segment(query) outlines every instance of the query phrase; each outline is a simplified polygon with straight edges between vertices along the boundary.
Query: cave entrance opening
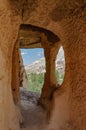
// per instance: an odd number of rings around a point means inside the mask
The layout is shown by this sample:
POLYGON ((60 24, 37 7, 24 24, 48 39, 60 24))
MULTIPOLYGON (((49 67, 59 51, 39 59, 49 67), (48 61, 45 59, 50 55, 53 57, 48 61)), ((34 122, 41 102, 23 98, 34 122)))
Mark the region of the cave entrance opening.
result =
POLYGON ((45 67, 45 63, 44 52, 43 48, 31 48, 33 49, 29 48, 31 49, 20 49, 21 56, 21 60, 20 67, 21 65, 20 78, 20 88, 21 90, 25 90, 27 87, 28 93, 27 98, 28 96, 31 100, 31 97, 34 101, 32 102, 36 102, 39 98, 42 90, 42 87, 44 83, 45 67))
MULTIPOLYGON (((22 78, 21 69, 22 71, 21 62, 21 56, 19 50, 21 48, 25 49, 36 48, 43 48, 44 50, 44 54, 46 66, 46 71, 44 77, 44 81, 40 98, 39 99, 38 104, 39 104, 45 108, 47 110, 49 110, 49 107, 53 97, 53 95, 58 86, 58 83, 56 79, 55 72, 55 65, 56 55, 57 55, 60 44, 59 42, 60 40, 58 36, 52 32, 46 29, 39 27, 34 26, 27 24, 22 24, 20 27, 19 33, 18 37, 19 36, 18 40, 17 40, 13 50, 12 63, 12 87, 13 97, 15 104, 18 104, 20 101, 20 94, 21 96, 21 101, 23 116, 25 116, 25 119, 29 127, 32 122, 33 124, 32 126, 34 126, 34 122, 36 120, 38 120, 35 124, 38 123, 38 130, 39 128, 41 129, 42 124, 45 122, 46 112, 45 115, 43 109, 38 110, 40 109, 38 108, 42 108, 37 106, 37 101, 36 104, 32 101, 28 102, 31 96, 32 99, 32 95, 28 96, 28 92, 25 90, 26 91, 21 91, 20 88, 24 88, 20 86, 22 86, 22 78), (31 123, 31 119, 33 120, 31 123), (41 123, 41 127, 40 125, 41 123), (36 114, 33 114, 34 113, 36 114)), ((28 76, 30 79, 29 75, 28 76)))

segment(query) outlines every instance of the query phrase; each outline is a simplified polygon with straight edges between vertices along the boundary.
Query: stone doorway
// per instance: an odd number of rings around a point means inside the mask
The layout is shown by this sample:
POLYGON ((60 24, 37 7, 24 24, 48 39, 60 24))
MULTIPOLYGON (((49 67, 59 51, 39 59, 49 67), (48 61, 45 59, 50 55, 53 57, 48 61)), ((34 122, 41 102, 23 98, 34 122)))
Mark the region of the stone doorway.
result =
MULTIPOLYGON (((42 48, 44 49, 44 53, 46 65, 46 71, 44 79, 44 82, 41 95, 38 102, 38 105, 41 105, 46 111, 46 113, 50 112, 50 105, 52 101, 54 92, 58 87, 59 86, 57 80, 56 81, 55 70, 55 62, 58 51, 60 46, 59 42, 60 40, 57 35, 56 35, 52 32, 48 30, 38 27, 37 27, 30 25, 23 25, 23 23, 20 27, 19 33, 19 37, 14 47, 12 61, 13 59, 12 66, 12 87, 13 97, 15 104, 20 104, 20 89, 19 89, 21 81, 20 74, 21 69, 20 62, 21 57, 20 55, 19 48, 42 48)), ((23 99, 28 97, 26 93, 28 92, 23 92, 24 96, 23 95, 23 99)), ((46 118, 46 116, 48 114, 44 114, 46 118)), ((28 106, 27 104, 26 106, 28 106)), ((22 128, 22 125, 21 126, 22 128)))

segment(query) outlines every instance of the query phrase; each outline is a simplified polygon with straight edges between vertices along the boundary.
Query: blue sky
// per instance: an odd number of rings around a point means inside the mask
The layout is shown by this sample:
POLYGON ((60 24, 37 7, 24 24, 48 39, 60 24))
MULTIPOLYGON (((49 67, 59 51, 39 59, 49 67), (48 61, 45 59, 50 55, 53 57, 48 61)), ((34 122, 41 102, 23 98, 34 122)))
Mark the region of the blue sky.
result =
MULTIPOLYGON (((34 62, 35 61, 40 59, 44 57, 44 52, 43 48, 35 48, 33 49, 19 49, 21 50, 21 54, 23 59, 24 66, 26 66, 34 62)), ((60 47, 57 57, 60 61, 64 56, 64 52, 62 47, 60 47)))
POLYGON ((37 48, 35 49, 21 49, 20 48, 23 59, 23 61, 25 66, 30 64, 37 60, 38 60, 44 57, 44 50, 42 49, 37 48))

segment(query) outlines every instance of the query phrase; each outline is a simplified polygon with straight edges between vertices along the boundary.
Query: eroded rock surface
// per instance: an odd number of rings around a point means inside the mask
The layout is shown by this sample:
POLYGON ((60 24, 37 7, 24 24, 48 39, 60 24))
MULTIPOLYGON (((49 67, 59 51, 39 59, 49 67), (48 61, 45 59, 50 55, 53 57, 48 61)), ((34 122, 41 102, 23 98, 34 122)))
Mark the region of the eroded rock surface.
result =
MULTIPOLYGON (((62 86, 53 93, 51 100, 47 108, 48 114, 50 121, 49 127, 47 129, 52 130, 50 129, 59 130, 59 129, 66 130, 86 130, 86 57, 85 59, 86 53, 85 49, 86 47, 86 1, 84 0, 57 0, 32 0, 34 1, 28 0, 3 0, 5 1, 0 0, 0 130, 20 130, 19 122, 21 122, 21 117, 19 113, 20 109, 19 89, 18 74, 18 61, 19 59, 17 53, 12 53, 18 51, 14 49, 18 47, 19 43, 18 39, 19 35, 19 29, 21 24, 30 24, 33 26, 44 28, 49 30, 59 37, 60 41, 56 44, 63 46, 65 54, 66 64, 65 77, 62 86), (16 94, 12 93, 12 86, 16 86, 17 90, 18 90, 16 94), (15 57, 14 60, 12 58, 15 57), (13 102, 16 101, 16 103, 13 102), (14 68, 15 65, 15 69, 14 68)), ((50 42, 45 35, 46 34, 41 33, 41 42, 43 47, 47 49, 45 57, 49 56, 49 60, 50 66, 47 62, 47 75, 50 74, 49 79, 46 86, 45 84, 44 94, 41 96, 44 97, 43 103, 44 105, 47 98, 46 90, 48 94, 51 93, 50 86, 55 80, 55 76, 52 81, 51 79, 53 71, 52 69, 54 64, 52 58, 50 51, 52 48, 53 44, 50 44, 50 42), (49 48, 49 53, 47 52, 49 48)))

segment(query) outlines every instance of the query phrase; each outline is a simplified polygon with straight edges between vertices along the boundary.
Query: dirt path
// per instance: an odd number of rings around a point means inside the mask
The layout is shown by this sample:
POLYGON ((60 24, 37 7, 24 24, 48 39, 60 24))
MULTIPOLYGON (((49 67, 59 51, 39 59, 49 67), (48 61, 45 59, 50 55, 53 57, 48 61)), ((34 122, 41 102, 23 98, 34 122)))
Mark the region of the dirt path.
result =
POLYGON ((47 120, 46 122, 46 114, 44 110, 39 106, 37 106, 37 99, 39 98, 39 94, 35 93, 28 92, 27 90, 23 89, 21 91, 21 100, 22 112, 24 119, 24 124, 20 127, 22 127, 22 130, 45 130, 47 120))

